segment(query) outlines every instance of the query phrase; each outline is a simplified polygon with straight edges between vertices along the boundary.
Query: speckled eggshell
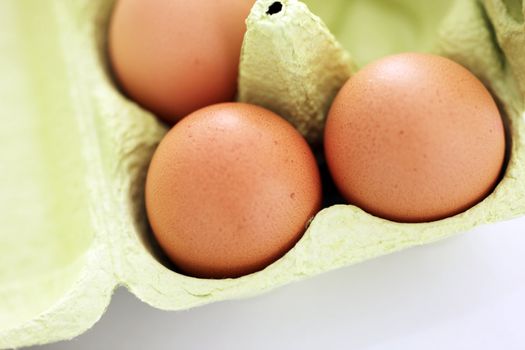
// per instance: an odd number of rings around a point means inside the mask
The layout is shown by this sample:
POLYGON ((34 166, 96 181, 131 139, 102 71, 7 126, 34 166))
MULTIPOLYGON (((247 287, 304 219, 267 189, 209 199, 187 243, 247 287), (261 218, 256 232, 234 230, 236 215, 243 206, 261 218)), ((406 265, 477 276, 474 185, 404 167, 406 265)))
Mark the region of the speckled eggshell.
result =
POLYGON ((236 277, 260 270, 286 253, 302 235, 310 218, 318 211, 321 199, 320 175, 313 154, 303 137, 286 121, 270 111, 257 106, 239 103, 225 103, 204 108, 193 113, 173 127, 160 144, 155 153, 148 172, 146 187, 146 204, 148 216, 157 240, 165 252, 180 270, 194 276, 215 278, 236 277))
POLYGON ((109 55, 113 70, 119 84, 130 98, 167 121, 173 123, 188 114, 200 108, 214 103, 232 101, 236 93, 239 59, 243 37, 246 30, 245 20, 255 0, 224 0, 202 1, 164 0, 118 0, 112 15, 109 31, 109 55))
POLYGON ((349 80, 338 94, 330 110, 325 131, 325 152, 331 173, 339 189, 348 201, 377 216, 400 222, 419 222, 436 220, 462 212, 487 196, 494 187, 501 172, 505 153, 505 139, 503 122, 494 99, 481 82, 464 67, 446 58, 427 54, 406 53, 387 57, 365 67, 349 80))

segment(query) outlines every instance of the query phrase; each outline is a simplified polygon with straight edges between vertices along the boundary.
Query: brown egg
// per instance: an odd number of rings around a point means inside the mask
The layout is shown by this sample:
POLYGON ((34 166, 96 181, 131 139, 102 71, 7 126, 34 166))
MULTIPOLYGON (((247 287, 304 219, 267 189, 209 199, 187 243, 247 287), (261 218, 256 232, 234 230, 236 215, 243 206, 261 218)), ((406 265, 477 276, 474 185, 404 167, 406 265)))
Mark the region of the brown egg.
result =
POLYGON ((181 271, 193 276, 212 278, 236 277, 258 271, 276 260, 288 251, 302 235, 309 220, 319 209, 321 198, 320 175, 313 155, 305 140, 288 122, 268 110, 256 106, 239 103, 225 103, 204 108, 191 114, 173 127, 161 142, 153 157, 147 176, 146 191, 146 207, 151 226, 162 249, 181 271))
POLYGON ((234 100, 236 92, 239 59, 242 41, 246 29, 245 20, 255 0, 224 0, 202 1, 164 0, 118 0, 112 15, 109 31, 109 55, 114 73, 123 90, 136 102, 169 122, 174 123, 182 117, 202 107, 215 103, 234 100))
POLYGON ((419 222, 436 220, 454 215, 476 204, 491 192, 497 181, 504 163, 505 145, 504 127, 495 101, 480 81, 465 68, 447 58, 426 54, 407 53, 387 57, 365 67, 349 80, 337 95, 329 112, 325 132, 325 152, 329 169, 338 188, 348 201, 377 216, 401 222, 419 222))

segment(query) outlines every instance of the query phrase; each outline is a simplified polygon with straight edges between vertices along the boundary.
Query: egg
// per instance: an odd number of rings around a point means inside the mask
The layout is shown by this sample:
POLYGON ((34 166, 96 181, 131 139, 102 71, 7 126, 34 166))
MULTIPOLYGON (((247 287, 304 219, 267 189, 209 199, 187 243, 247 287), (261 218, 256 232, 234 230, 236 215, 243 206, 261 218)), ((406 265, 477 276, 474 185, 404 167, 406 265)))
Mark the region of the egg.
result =
POLYGON ((200 109, 182 120, 169 131, 156 150, 148 170, 145 193, 147 214, 154 234, 162 249, 180 271, 192 276, 211 278, 235 277, 251 273, 262 269, 282 256, 299 240, 312 216, 319 210, 321 199, 320 174, 313 154, 303 137, 286 121, 277 115, 261 107, 240 103, 223 103, 200 109))
POLYGON ((495 187, 503 167, 505 155, 505 135, 503 121, 497 106, 490 93, 478 79, 465 68, 449 59, 429 54, 405 53, 384 58, 365 67, 349 79, 337 95, 329 111, 324 134, 324 144, 327 163, 335 184, 347 201, 376 216, 400 222, 422 222, 442 219, 462 212, 484 199, 495 187))
POLYGON ((211 104, 234 100, 236 92, 239 60, 243 37, 246 30, 245 21, 255 0, 224 0, 202 1, 164 0, 118 0, 112 14, 109 28, 108 49, 111 66, 117 82, 129 97, 168 122, 173 123, 193 111, 211 104))

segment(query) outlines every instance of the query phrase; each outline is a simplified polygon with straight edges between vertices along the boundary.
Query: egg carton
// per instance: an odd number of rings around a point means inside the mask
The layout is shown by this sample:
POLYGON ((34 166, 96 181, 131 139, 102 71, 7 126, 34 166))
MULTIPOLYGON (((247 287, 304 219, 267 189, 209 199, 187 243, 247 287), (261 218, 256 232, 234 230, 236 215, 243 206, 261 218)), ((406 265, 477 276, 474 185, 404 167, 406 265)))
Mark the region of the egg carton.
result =
POLYGON ((125 286, 144 302, 164 310, 183 310, 216 301, 252 296, 294 281, 414 246, 430 243, 480 225, 525 215, 525 30, 523 5, 517 1, 489 0, 424 1, 412 0, 358 2, 343 0, 276 1, 258 0, 249 15, 240 64, 238 100, 264 106, 287 118, 314 144, 319 142, 326 111, 338 90, 359 65, 393 51, 422 50, 444 55, 465 66, 482 80, 500 103, 508 135, 506 169, 497 187, 485 200, 463 213, 437 222, 412 224, 398 223, 374 217, 351 205, 333 205, 317 213, 302 238, 285 256, 261 271, 238 278, 215 280, 189 277, 175 272, 153 239, 145 216, 143 192, 146 169, 153 152, 167 129, 155 117, 124 97, 115 85, 107 65, 106 33, 113 0, 53 0, 31 1, 5 0, 0 2, 0 86, 2 126, 0 130, 2 168, 0 172, 2 227, 0 235, 0 349, 47 343, 75 337, 90 328, 102 315, 116 286, 125 286))

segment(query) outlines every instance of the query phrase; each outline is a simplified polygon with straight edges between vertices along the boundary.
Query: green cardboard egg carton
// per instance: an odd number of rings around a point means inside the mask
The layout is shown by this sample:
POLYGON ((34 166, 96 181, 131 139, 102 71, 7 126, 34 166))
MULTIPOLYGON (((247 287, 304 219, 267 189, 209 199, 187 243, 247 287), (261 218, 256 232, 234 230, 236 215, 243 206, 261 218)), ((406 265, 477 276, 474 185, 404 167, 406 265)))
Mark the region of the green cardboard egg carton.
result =
POLYGON ((489 87, 501 106, 508 133, 508 162, 499 185, 484 201, 463 213, 437 222, 414 224, 395 223, 374 217, 351 205, 336 205, 323 209, 313 219, 301 240, 285 256, 263 270, 240 278, 217 280, 192 278, 175 272, 153 240, 145 217, 143 194, 144 177, 151 156, 166 129, 155 117, 124 97, 114 85, 108 67, 105 46, 106 31, 113 4, 112 0, 1 0, 0 5, 0 160, 0 208, 2 228, 0 235, 0 349, 71 339, 87 330, 102 316, 116 287, 123 285, 145 302, 160 309, 181 310, 216 301, 250 296, 327 271, 411 247, 435 241, 472 228, 525 214, 525 39, 524 6, 521 0, 450 0, 430 1, 408 0, 306 0, 258 0, 249 15, 240 66, 238 100, 263 105, 291 121, 314 144, 319 142, 326 111, 339 88, 358 67, 375 58, 399 51, 428 51, 447 56, 470 69, 489 87))

